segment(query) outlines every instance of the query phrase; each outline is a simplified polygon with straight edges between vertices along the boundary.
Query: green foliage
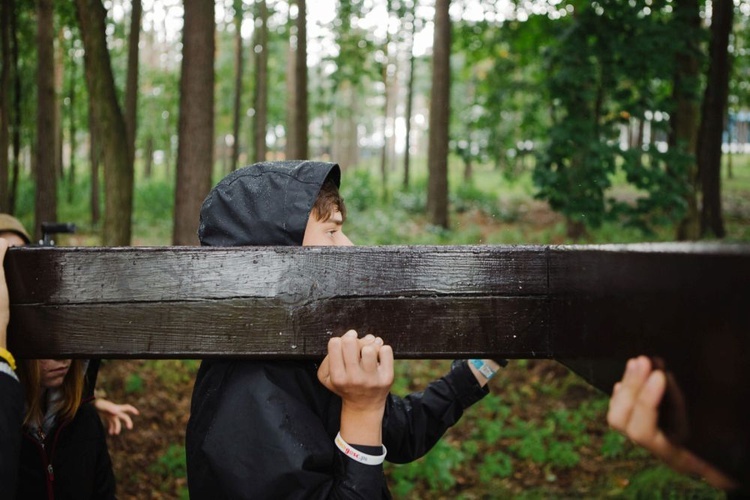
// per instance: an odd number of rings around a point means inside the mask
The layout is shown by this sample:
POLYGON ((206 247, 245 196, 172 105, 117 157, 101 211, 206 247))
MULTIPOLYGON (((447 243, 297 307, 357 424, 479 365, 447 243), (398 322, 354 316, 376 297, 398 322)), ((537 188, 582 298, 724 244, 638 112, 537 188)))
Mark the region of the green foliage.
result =
POLYGON ((132 373, 127 376, 125 381, 125 385, 124 389, 127 394, 138 394, 143 393, 145 387, 145 383, 143 379, 140 374, 136 373, 132 373))
POLYGON ((145 364, 146 368, 153 369, 160 382, 168 386, 186 384, 192 381, 199 364, 197 360, 148 360, 145 364))
POLYGON ((676 38, 693 40, 701 34, 686 31, 684 26, 670 15, 672 8, 661 2, 634 1, 629 5, 611 0, 591 4, 577 4, 575 20, 547 52, 548 92, 552 100, 553 123, 535 169, 534 180, 539 190, 537 196, 565 215, 568 220, 583 223, 591 228, 599 228, 605 221, 619 220, 648 234, 656 226, 672 223, 683 216, 686 208, 684 199, 688 189, 687 172, 693 159, 676 146, 664 154, 655 144, 637 145, 629 149, 620 147, 620 127, 633 127, 632 118, 650 123, 652 136, 665 138, 668 121, 650 120, 651 113, 673 112, 671 85, 675 60, 681 44, 670 45, 663 43, 672 33, 676 38), (635 200, 619 200, 607 195, 620 168, 625 174, 625 178, 639 193, 635 200), (643 15, 645 9, 652 15, 643 15))
POLYGON ((150 471, 163 477, 168 478, 183 478, 187 476, 186 467, 186 455, 184 446, 174 444, 169 446, 166 452, 160 457, 149 467, 150 471))
POLYGON ((341 192, 346 204, 347 209, 362 212, 373 208, 379 204, 379 196, 375 188, 377 184, 374 177, 368 169, 356 169, 345 172, 345 182, 343 182, 341 192))
POLYGON ((465 182, 461 184, 451 193, 450 200, 454 210, 459 213, 468 211, 474 209, 479 211, 502 222, 513 222, 517 220, 519 216, 518 212, 502 206, 498 195, 479 188, 475 182, 465 182))
POLYGON ((606 458, 617 458, 623 455, 625 450, 625 444, 627 443, 627 439, 621 434, 612 430, 610 430, 604 435, 601 450, 602 455, 606 458))
POLYGON ((412 490, 416 481, 425 481, 431 492, 445 492, 455 485, 456 481, 454 471, 465 458, 464 452, 444 440, 440 440, 426 456, 417 461, 411 463, 400 465, 387 464, 387 468, 390 472, 392 483, 391 489, 395 495, 402 496, 408 495, 412 490))
POLYGON ((571 468, 577 466, 580 460, 580 456, 575 450, 578 444, 587 441, 588 437, 582 432, 586 429, 565 429, 565 420, 560 420, 561 416, 553 414, 545 420, 543 425, 538 427, 533 424, 516 418, 512 419, 505 433, 507 437, 517 438, 509 448, 518 458, 530 460, 538 464, 544 464, 560 468, 571 468))
POLYGON ((511 476, 513 472, 513 461, 511 456, 502 451, 497 451, 483 455, 483 459, 479 467, 479 474, 480 480, 484 483, 490 483, 496 478, 506 478, 511 476))
POLYGON ((705 483, 676 472, 663 465, 657 465, 656 467, 645 469, 632 477, 622 496, 628 499, 640 500, 644 499, 653 500, 674 500, 684 498, 721 499, 725 497, 723 493, 716 490, 705 483))
POLYGON ((150 228, 162 226, 166 233, 171 232, 171 225, 173 213, 174 201, 174 183, 158 178, 153 178, 140 181, 134 197, 134 215, 133 220, 136 227, 150 228))

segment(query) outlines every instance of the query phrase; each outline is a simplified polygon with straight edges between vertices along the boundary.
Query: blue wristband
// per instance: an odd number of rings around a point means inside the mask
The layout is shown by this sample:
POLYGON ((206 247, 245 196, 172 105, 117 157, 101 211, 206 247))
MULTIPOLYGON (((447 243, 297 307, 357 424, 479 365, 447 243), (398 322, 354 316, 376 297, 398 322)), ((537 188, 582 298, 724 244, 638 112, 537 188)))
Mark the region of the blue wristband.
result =
POLYGON ((481 359, 470 359, 469 362, 488 380, 494 377, 497 371, 495 370, 481 359))

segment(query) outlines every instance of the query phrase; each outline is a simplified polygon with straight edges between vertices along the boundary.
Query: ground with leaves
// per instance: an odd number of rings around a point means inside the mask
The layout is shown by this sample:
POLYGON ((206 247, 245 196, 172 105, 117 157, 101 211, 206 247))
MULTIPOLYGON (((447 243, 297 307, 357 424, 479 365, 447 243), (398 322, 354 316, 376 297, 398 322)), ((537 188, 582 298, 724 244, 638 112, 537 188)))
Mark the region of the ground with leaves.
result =
MULTIPOLYGON (((462 420, 429 455, 414 464, 387 467, 391 488, 397 498, 493 498, 506 496, 545 497, 594 497, 644 494, 660 490, 709 497, 718 495, 700 482, 680 478, 662 469, 649 457, 607 429, 604 421, 607 399, 561 365, 553 361, 513 361, 493 383, 491 395, 468 411, 462 420)), ((112 400, 133 403, 141 412, 134 430, 108 439, 117 478, 119 498, 187 498, 184 450, 184 430, 187 424, 192 380, 198 364, 194 361, 122 361, 107 361, 101 371, 99 385, 112 400)), ((403 361, 398 363, 395 392, 402 394, 421 388, 449 367, 447 361, 403 361)))

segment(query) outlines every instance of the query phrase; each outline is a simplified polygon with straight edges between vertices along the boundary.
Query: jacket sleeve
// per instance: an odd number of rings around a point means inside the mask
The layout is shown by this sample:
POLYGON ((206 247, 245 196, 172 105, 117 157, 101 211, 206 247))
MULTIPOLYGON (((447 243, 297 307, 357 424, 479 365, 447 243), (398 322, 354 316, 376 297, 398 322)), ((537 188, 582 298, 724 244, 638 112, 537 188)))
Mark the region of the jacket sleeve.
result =
POLYGON ((481 387, 465 361, 454 361, 448 374, 430 384, 424 391, 411 394, 403 398, 391 395, 387 403, 383 426, 383 441, 388 450, 387 461, 395 463, 408 463, 421 457, 431 449, 449 428, 459 420, 464 410, 485 396, 489 391, 487 386, 481 387))
POLYGON ((187 437, 188 479, 191 498, 345 498, 349 499, 381 497, 386 489, 382 465, 365 465, 348 458, 336 448, 333 441, 340 417, 340 402, 319 383, 312 373, 293 363, 265 363, 237 362, 232 364, 216 363, 209 369, 201 368, 193 396, 193 404, 187 437))
POLYGON ((21 385, 17 380, 5 373, 0 373, 0 483, 4 493, 10 498, 14 498, 18 476, 18 467, 20 454, 23 402, 21 385))

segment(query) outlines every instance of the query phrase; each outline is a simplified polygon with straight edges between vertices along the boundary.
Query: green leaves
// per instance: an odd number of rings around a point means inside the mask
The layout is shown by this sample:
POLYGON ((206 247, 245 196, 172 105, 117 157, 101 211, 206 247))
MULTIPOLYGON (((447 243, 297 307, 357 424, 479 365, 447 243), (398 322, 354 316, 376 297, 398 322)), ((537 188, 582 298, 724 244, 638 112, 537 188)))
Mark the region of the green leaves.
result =
MULTIPOLYGON (((578 4, 571 27, 559 36, 557 42, 547 53, 548 87, 553 123, 534 173, 534 181, 538 189, 537 197, 548 201, 552 208, 564 214, 568 221, 596 228, 606 221, 618 221, 649 234, 656 225, 675 222, 684 214, 688 167, 692 159, 678 148, 671 148, 666 153, 666 120, 655 120, 656 116, 668 117, 673 108, 671 83, 677 52, 685 44, 668 41, 685 38, 682 22, 675 21, 667 4, 635 1, 628 4, 612 0, 604 0, 594 4, 578 4), (638 194, 634 197, 619 197, 610 191, 614 178, 622 173, 638 194), (644 131, 647 127, 649 136, 647 141, 644 131)), ((700 88, 695 81, 683 82, 690 89, 700 88)))

